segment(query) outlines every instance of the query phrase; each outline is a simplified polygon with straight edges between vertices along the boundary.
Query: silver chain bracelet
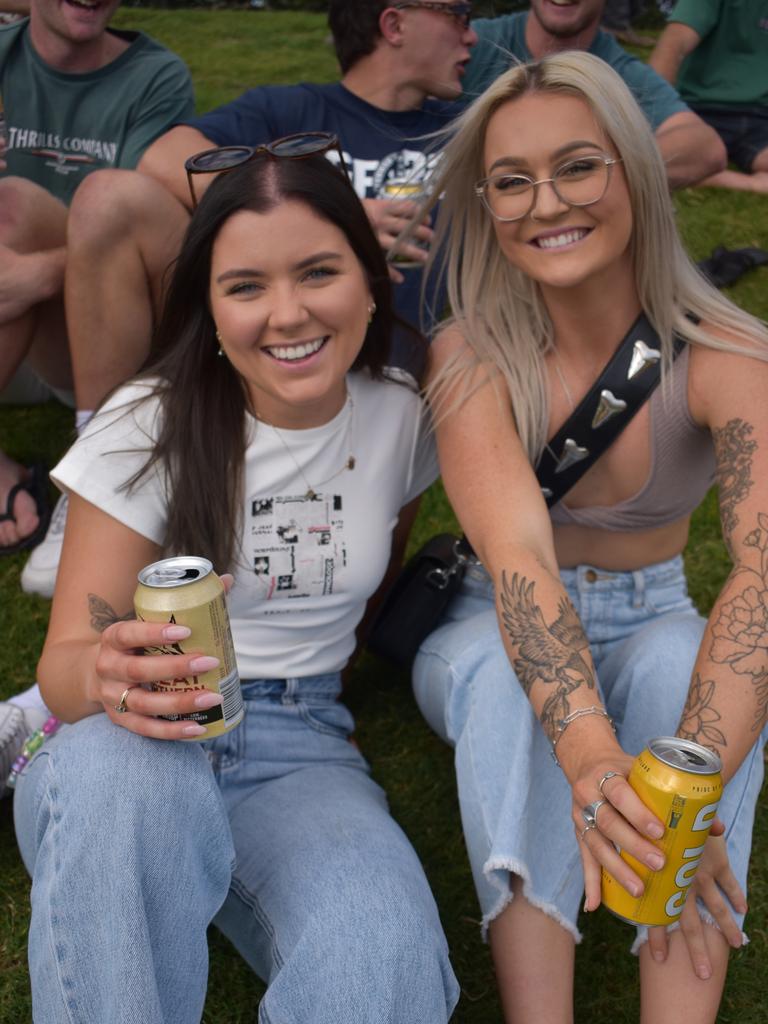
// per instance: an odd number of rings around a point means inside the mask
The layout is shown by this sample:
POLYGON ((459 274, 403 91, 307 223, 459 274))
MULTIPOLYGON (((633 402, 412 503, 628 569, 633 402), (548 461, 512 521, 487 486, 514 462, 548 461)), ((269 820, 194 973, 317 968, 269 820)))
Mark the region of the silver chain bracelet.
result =
POLYGON ((560 768, 560 763, 556 754, 556 747, 560 739, 567 728, 571 723, 579 718, 589 715, 599 715, 607 719, 612 728, 614 723, 605 709, 601 706, 597 705, 587 707, 575 710, 562 719, 557 721, 557 732, 553 741, 551 755, 556 765, 560 768))

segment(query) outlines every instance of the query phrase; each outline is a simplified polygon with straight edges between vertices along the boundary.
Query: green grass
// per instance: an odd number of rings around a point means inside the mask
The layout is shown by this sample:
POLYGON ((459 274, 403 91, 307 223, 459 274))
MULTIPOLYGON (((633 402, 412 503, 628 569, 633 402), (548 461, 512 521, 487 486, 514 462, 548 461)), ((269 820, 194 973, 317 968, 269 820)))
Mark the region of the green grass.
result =
MULTIPOLYGON (((425 727, 410 695, 406 679, 368 657, 355 670, 348 697, 358 721, 358 739, 389 796, 393 812, 408 833, 424 863, 437 898, 463 994, 454 1020, 460 1024, 497 1024, 501 1018, 489 955, 479 938, 478 914, 458 818, 451 754, 425 727)), ((247 86, 302 80, 331 81, 337 72, 322 16, 310 14, 126 9, 118 12, 116 24, 144 29, 183 55, 194 75, 200 112, 235 97, 247 86)), ((627 927, 600 911, 587 924, 585 941, 577 952, 576 1021, 592 1024, 636 1022, 638 993, 634 961, 625 952, 631 939, 627 927)), ((0 803, 0 1024, 21 1024, 32 1019, 24 946, 28 917, 28 883, 13 837, 11 802, 0 803)), ((765 795, 758 810, 750 885, 749 947, 733 955, 720 1021, 763 1024, 768 938, 766 934, 768 819, 765 795)), ((716 245, 768 245, 764 199, 709 190, 687 190, 677 197, 681 230, 693 256, 701 259, 716 245)), ((22 594, 18 582, 24 556, 0 558, 0 588, 4 642, 0 648, 0 696, 8 696, 30 683, 46 629, 49 602, 22 594)), ((203 1019, 209 1024, 232 1024, 254 1020, 262 987, 220 934, 211 932, 210 994, 203 1019)), ((0 444, 23 462, 42 455, 51 464, 68 445, 73 416, 55 404, 27 409, 0 408, 0 444)), ((707 612, 729 567, 719 532, 714 494, 710 496, 694 517, 686 557, 694 599, 707 612)), ((411 546, 454 522, 438 485, 425 497, 411 546)), ((756 314, 768 317, 768 268, 747 275, 731 292, 732 298, 756 314)))

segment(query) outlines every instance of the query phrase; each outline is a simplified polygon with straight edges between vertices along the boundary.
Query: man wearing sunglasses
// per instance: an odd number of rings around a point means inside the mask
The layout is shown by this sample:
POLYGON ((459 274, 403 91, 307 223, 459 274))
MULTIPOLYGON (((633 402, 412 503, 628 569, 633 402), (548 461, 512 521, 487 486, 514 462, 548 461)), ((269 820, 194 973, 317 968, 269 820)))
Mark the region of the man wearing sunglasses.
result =
POLYGON ((693 184, 725 167, 725 149, 717 134, 683 102, 678 93, 649 66, 626 52, 610 34, 599 28, 606 0, 531 0, 529 11, 476 20, 471 23, 479 38, 464 80, 465 97, 470 98, 479 94, 514 62, 540 58, 549 53, 572 49, 586 50, 609 63, 630 88, 653 128, 659 148, 665 160, 670 187, 675 188, 693 184))
MULTIPOLYGON (((67 315, 78 412, 85 417, 109 391, 136 372, 148 354, 154 319, 160 303, 165 270, 177 254, 193 203, 185 171, 185 160, 212 147, 257 147, 284 137, 318 132, 336 136, 340 146, 323 146, 331 160, 342 162, 352 186, 364 202, 381 244, 387 250, 418 208, 414 199, 404 198, 421 189, 436 159, 425 152, 434 142, 429 136, 445 127, 458 112, 464 72, 477 36, 470 25, 471 4, 462 0, 329 0, 329 23, 343 77, 330 85, 262 86, 203 116, 183 122, 154 142, 138 165, 141 172, 102 171, 88 177, 70 209, 66 293, 67 315)), ((418 264, 412 269, 394 269, 396 310, 410 322, 419 323, 421 269, 432 232, 425 224, 417 230, 417 244, 404 246, 401 255, 418 264)), ((49 595, 53 592, 63 531, 61 516, 22 574, 23 589, 49 595)), ((198 199, 214 175, 199 170, 191 176, 198 199)), ((391 361, 407 365, 408 353, 396 336, 391 361)), ((432 306, 442 307, 441 296, 432 295, 432 306)))

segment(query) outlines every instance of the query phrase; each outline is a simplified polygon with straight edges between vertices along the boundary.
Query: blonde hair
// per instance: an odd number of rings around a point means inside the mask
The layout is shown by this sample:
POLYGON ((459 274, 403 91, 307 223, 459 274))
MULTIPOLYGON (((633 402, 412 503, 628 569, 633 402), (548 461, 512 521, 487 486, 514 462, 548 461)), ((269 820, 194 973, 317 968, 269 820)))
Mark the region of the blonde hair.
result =
POLYGON ((427 394, 439 418, 450 413, 468 397, 478 365, 486 365, 504 380, 511 402, 519 435, 532 463, 536 462, 545 444, 549 405, 543 356, 553 344, 553 328, 537 283, 507 261, 496 240, 492 220, 472 188, 484 175, 483 151, 488 120, 501 106, 528 93, 556 93, 583 98, 622 159, 633 215, 632 252, 636 286, 642 308, 661 338, 663 375, 670 369, 674 334, 690 342, 768 359, 768 333, 760 322, 734 305, 705 280, 684 250, 677 231, 664 166, 648 122, 624 82, 605 62, 587 53, 571 51, 514 67, 499 78, 454 123, 433 183, 432 202, 441 201, 432 252, 440 254, 429 272, 446 283, 453 322, 465 337, 472 352, 454 357, 430 384, 427 394), (711 332, 712 327, 736 338, 729 343, 711 332))

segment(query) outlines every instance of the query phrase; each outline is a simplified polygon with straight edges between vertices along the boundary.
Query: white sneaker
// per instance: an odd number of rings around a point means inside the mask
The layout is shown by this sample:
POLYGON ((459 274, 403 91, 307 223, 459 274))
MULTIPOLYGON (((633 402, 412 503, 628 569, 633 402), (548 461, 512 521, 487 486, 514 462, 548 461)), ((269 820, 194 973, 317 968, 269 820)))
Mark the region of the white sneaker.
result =
POLYGON ((47 708, 22 708, 10 702, 0 702, 0 797, 4 794, 7 780, 14 762, 29 735, 44 724, 49 716, 47 708))
POLYGON ((68 496, 62 493, 55 505, 46 536, 40 544, 34 548, 21 574, 21 586, 26 593, 35 593, 50 599, 53 595, 62 547, 68 504, 68 496))

